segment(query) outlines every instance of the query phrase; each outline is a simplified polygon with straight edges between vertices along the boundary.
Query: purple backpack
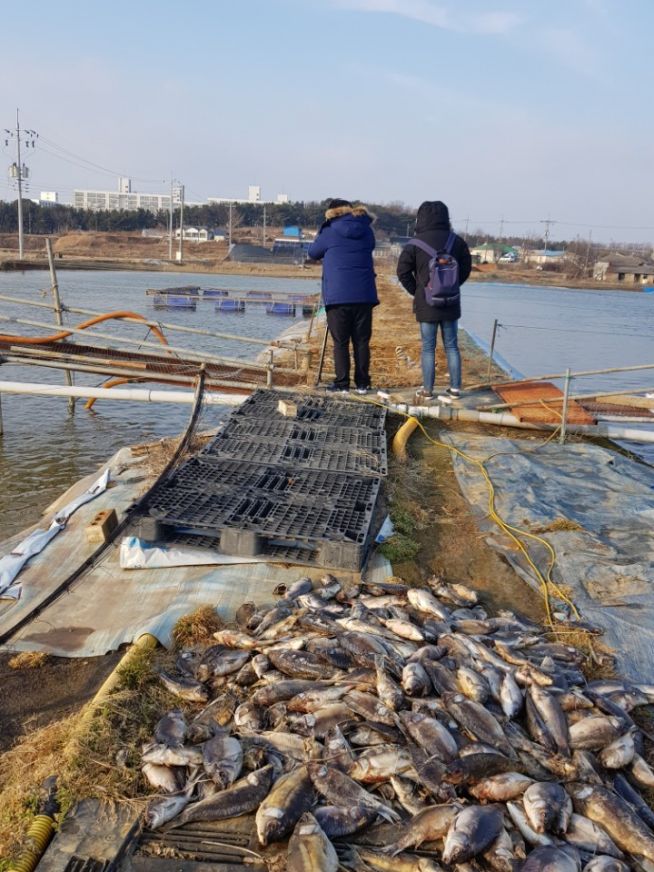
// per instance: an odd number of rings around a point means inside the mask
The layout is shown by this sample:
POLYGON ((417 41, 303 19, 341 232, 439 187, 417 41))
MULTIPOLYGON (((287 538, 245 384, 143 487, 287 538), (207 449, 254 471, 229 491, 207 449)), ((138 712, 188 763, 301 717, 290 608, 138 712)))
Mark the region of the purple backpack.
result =
POLYGON ((459 269, 457 260, 451 255, 456 238, 454 233, 450 232, 443 251, 437 251, 423 241, 416 238, 409 240, 408 245, 413 245, 425 252, 429 257, 429 280, 424 289, 424 293, 427 304, 434 307, 443 306, 450 306, 458 302, 460 298, 459 269))

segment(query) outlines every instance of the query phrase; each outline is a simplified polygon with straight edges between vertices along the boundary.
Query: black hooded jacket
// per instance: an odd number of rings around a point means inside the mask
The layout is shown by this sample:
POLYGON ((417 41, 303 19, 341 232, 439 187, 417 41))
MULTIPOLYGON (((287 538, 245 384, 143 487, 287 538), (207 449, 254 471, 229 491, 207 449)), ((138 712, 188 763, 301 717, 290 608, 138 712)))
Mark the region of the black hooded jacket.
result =
MULTIPOLYGON (((405 290, 414 297, 414 310, 417 322, 434 322, 458 320, 461 316, 460 299, 451 306, 432 306, 427 303, 423 290, 429 279, 429 255, 412 245, 406 245, 400 255, 397 267, 397 276, 405 290)), ((426 201, 418 208, 414 237, 423 241, 436 250, 444 250, 451 228, 448 207, 440 201, 426 201)), ((459 267, 459 284, 462 285, 470 275, 472 263, 467 243, 460 236, 455 236, 452 256, 457 260, 459 267)))

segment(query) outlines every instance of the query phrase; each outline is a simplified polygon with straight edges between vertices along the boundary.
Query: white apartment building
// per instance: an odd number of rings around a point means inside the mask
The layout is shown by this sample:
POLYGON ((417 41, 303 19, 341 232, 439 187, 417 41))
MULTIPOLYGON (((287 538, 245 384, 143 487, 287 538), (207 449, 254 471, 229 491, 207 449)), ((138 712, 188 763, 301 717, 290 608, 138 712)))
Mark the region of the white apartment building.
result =
POLYGON ((274 204, 279 205, 289 203, 289 196, 282 193, 278 194, 275 200, 263 200, 261 194, 261 187, 257 185, 250 185, 248 188, 248 198, 242 198, 211 197, 207 199, 208 204, 238 204, 265 205, 274 204))
MULTIPOLYGON (((124 210, 128 211, 142 209, 153 212, 170 209, 170 194, 155 194, 134 192, 131 188, 131 179, 122 176, 119 180, 118 189, 111 191, 89 190, 74 189, 73 204, 75 208, 93 211, 110 210, 124 210)), ((180 202, 173 196, 173 203, 180 202)))

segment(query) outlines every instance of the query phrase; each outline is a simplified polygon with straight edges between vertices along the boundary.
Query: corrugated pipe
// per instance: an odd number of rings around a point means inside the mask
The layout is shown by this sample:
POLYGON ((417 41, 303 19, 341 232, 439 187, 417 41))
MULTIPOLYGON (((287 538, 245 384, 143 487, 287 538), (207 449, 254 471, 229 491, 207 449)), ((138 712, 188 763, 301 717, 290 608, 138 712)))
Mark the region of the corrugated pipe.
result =
MULTIPOLYGON (((505 412, 496 413, 444 406, 414 406, 406 404, 395 404, 392 409, 410 416, 434 418, 445 421, 458 421, 490 424, 496 426, 545 431, 556 430, 559 425, 521 421, 513 415, 505 412)), ((594 425, 568 424, 566 428, 568 432, 589 436, 637 442, 654 443, 654 429, 647 430, 626 427, 611 423, 599 423, 594 425)))
POLYGON ((9 866, 8 872, 33 872, 44 853, 53 835, 55 822, 53 818, 45 814, 39 814, 34 819, 27 833, 26 839, 27 843, 16 862, 9 866))

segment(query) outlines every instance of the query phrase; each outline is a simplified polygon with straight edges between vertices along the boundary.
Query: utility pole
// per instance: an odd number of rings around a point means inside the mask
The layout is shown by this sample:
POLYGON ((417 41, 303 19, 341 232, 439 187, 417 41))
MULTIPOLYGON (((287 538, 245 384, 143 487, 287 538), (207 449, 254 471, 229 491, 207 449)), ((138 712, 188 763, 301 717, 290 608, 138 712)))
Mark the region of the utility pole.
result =
POLYGON ((9 146, 9 139, 16 138, 17 160, 9 169, 9 176, 17 181, 18 199, 18 226, 19 260, 23 260, 24 252, 23 207, 22 201, 23 181, 29 177, 28 167, 21 162, 21 145, 34 148, 39 134, 33 130, 25 129, 21 131, 19 119, 19 109, 16 108, 16 126, 15 130, 4 129, 8 137, 5 141, 5 145, 9 146))
POLYGON ((180 228, 179 226, 180 233, 178 253, 177 261, 181 263, 183 259, 183 250, 184 228, 183 222, 184 200, 185 193, 184 186, 185 185, 179 184, 180 202, 180 228))
POLYGON ((548 218, 540 221, 541 224, 545 224, 544 245, 544 255, 547 255, 550 226, 550 225, 556 223, 556 221, 548 218))
POLYGON ((263 213, 262 236, 262 244, 265 248, 266 240, 266 206, 264 202, 263 207, 263 213))
POLYGON ((584 267, 584 277, 587 277, 589 265, 591 249, 592 241, 592 229, 589 229, 588 241, 587 245, 585 262, 584 267))
POLYGON ((233 203, 229 201, 228 208, 228 245, 231 249, 232 239, 232 213, 233 203))
POLYGON ((470 221, 469 217, 466 217, 465 222, 465 232, 466 238, 467 238, 469 230, 469 221, 470 221))
POLYGON ((172 177, 172 171, 171 173, 170 192, 169 215, 169 225, 168 230, 169 232, 168 258, 171 262, 173 258, 173 201, 174 181, 172 177))

